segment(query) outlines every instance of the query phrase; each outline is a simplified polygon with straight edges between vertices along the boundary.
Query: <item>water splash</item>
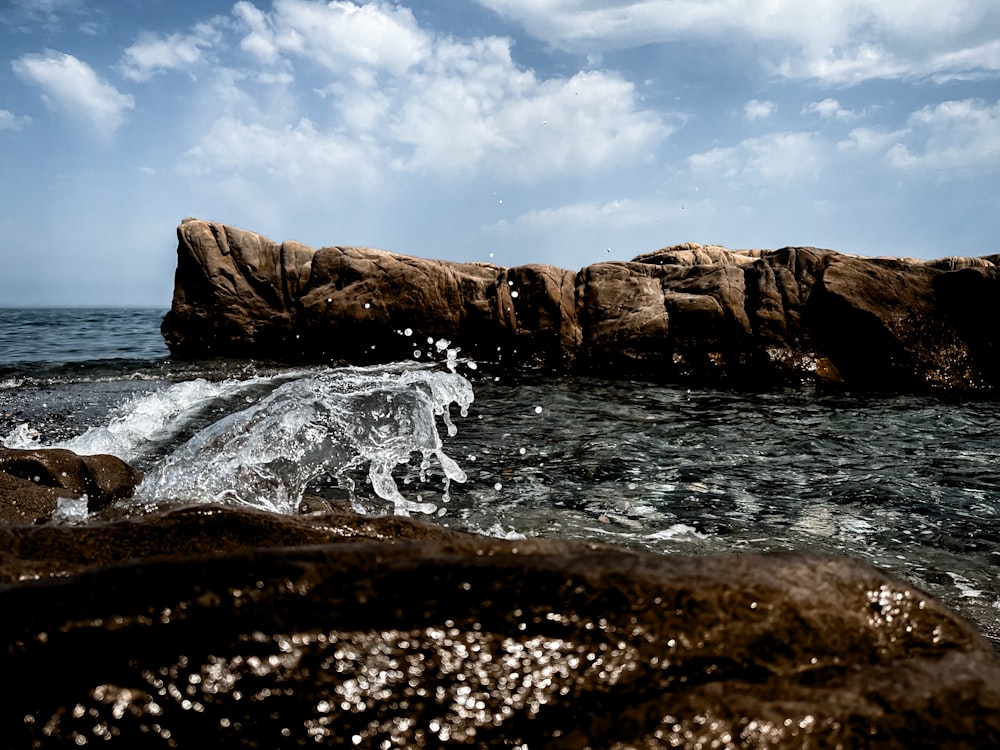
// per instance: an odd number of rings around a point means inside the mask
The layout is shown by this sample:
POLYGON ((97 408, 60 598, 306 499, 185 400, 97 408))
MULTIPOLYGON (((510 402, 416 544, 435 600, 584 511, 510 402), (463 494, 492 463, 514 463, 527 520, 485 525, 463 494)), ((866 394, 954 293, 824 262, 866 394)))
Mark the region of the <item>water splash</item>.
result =
POLYGON ((422 369, 394 370, 349 369, 329 371, 283 384, 253 406, 232 414, 201 431, 151 469, 130 503, 151 506, 177 501, 205 500, 258 507, 283 513, 295 513, 309 484, 322 474, 344 479, 345 472, 368 462, 371 485, 378 496, 393 503, 396 514, 431 513, 437 509, 433 503, 410 501, 400 493, 391 471, 417 452, 422 456, 422 475, 436 458, 444 473, 444 500, 451 481, 464 482, 467 475, 445 452, 436 424, 439 416, 451 437, 456 431, 448 409, 456 403, 463 417, 473 400, 472 384, 459 374, 422 369))
POLYGON ((82 455, 111 454, 130 462, 137 460, 155 442, 167 439, 183 427, 187 420, 207 404, 230 397, 268 382, 268 378, 259 377, 245 380, 228 379, 220 382, 213 382, 200 378, 172 384, 160 390, 127 399, 115 410, 107 424, 88 427, 85 432, 74 437, 52 442, 44 441, 41 432, 27 423, 19 424, 2 439, 8 447, 26 449, 49 448, 65 448, 82 455))

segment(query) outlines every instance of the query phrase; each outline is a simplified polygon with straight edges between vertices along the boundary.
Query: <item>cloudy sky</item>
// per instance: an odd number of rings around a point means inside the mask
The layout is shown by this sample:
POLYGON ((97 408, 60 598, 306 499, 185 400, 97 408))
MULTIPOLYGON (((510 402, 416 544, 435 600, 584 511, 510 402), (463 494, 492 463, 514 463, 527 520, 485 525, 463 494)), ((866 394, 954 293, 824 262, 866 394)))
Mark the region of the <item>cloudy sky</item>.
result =
POLYGON ((932 257, 1000 253, 1000 4, 994 0, 679 0, 429 0, 403 3, 302 0, 1 0, 0 25, 0 305, 169 305, 178 224, 186 215, 213 220, 312 245, 355 244, 447 260, 491 260, 505 266, 541 261, 573 269, 690 240, 739 248, 814 245, 857 254, 932 257))

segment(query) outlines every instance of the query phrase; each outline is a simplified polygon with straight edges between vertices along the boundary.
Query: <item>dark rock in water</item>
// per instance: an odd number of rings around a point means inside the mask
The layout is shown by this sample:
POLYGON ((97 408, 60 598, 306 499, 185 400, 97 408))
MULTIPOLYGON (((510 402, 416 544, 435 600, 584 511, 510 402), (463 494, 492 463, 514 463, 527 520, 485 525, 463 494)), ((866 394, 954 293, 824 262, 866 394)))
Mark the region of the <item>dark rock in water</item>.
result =
POLYGON ((31 523, 49 519, 56 508, 58 499, 78 499, 86 495, 88 512, 99 512, 114 502, 131 496, 141 477, 140 473, 118 458, 108 455, 80 456, 68 450, 56 449, 20 450, 0 446, 0 521, 8 523, 31 523))
POLYGON ((314 250, 295 242, 275 243, 255 233, 189 218, 178 227, 178 259, 173 304, 161 327, 170 350, 177 356, 222 355, 368 363, 425 357, 435 349, 426 342, 444 339, 479 361, 507 366, 541 365, 558 370, 673 379, 728 379, 745 384, 816 382, 898 389, 993 390, 1000 381, 1000 340, 991 325, 1000 278, 996 256, 929 261, 856 257, 816 248, 735 251, 690 243, 642 255, 629 262, 596 263, 576 273, 543 264, 504 268, 490 264, 434 261, 365 248, 330 247, 314 250))
POLYGON ((968 624, 927 595, 852 559, 799 554, 658 556, 593 545, 547 540, 502 541, 448 532, 404 518, 373 532, 373 520, 321 514, 296 519, 208 507, 75 528, 15 527, 6 530, 7 572, 37 575, 46 555, 91 547, 100 565, 73 566, 69 575, 0 586, 1 628, 5 644, 0 670, 10 688, 0 718, 0 732, 10 747, 66 747, 97 743, 126 747, 516 747, 974 748, 1000 744, 1000 658, 968 624))

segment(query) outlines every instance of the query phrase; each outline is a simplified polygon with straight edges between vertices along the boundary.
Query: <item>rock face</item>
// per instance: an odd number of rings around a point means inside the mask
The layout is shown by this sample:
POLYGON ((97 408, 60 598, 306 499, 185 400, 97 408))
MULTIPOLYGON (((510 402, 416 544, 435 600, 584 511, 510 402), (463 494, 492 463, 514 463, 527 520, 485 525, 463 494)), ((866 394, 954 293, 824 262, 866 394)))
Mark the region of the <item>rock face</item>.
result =
POLYGON ((60 498, 77 499, 86 496, 88 512, 97 512, 105 509, 117 500, 130 497, 141 479, 140 473, 118 458, 108 455, 80 456, 68 450, 57 449, 23 450, 0 447, 0 521, 8 523, 32 523, 50 519, 60 498))
POLYGON ((99 741, 122 747, 542 747, 974 748, 1000 744, 1000 656, 963 621, 930 597, 857 561, 812 555, 657 556, 577 543, 537 540, 507 542, 449 532, 406 519, 379 524, 334 513, 292 519, 211 506, 83 527, 23 526, 2 530, 3 569, 0 670, 11 687, 0 715, 0 731, 10 747, 74 747, 99 741))
POLYGON ((850 256, 816 248, 740 251, 691 244, 668 248, 624 262, 599 263, 575 272, 544 265, 504 268, 488 264, 433 261, 365 248, 329 247, 313 250, 295 242, 275 243, 254 233, 191 218, 180 223, 174 301, 161 329, 172 352, 180 357, 224 356, 375 363, 429 355, 427 339, 444 339, 478 361, 508 366, 539 365, 558 370, 669 379, 727 379, 746 384, 828 382, 879 388, 992 391, 1000 384, 1000 334, 992 322, 1000 310, 1000 256, 924 261, 850 256))

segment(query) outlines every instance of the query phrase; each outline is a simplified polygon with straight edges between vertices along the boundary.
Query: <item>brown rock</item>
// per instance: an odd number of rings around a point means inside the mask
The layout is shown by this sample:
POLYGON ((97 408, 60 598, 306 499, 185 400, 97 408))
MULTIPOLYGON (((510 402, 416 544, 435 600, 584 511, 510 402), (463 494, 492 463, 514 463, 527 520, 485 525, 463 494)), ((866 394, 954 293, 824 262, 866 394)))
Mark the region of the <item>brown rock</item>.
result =
POLYGON ((428 357, 428 341, 446 340, 480 362, 506 366, 541 365, 555 370, 690 380, 726 380, 740 384, 839 383, 874 388, 991 391, 1000 383, 1000 341, 983 331, 982 318, 996 313, 997 256, 929 261, 855 257, 815 248, 735 251, 690 243, 638 256, 631 262, 598 263, 575 273, 550 266, 532 265, 506 269, 488 264, 433 261, 364 248, 327 247, 314 252, 296 243, 276 244, 252 233, 194 219, 179 226, 178 266, 173 305, 162 325, 167 344, 177 356, 228 355, 366 363, 428 357))
POLYGON ((45 550, 91 546, 113 561, 144 550, 147 538, 203 541, 203 552, 183 545, 178 555, 82 569, 70 576, 0 586, 0 632, 8 648, 0 654, 0 673, 18 689, 6 698, 0 729, 10 746, 70 747, 110 737, 123 746, 298 746, 491 747, 583 747, 956 748, 991 747, 1000 742, 1000 657, 968 624, 927 595, 851 559, 798 554, 761 555, 659 556, 585 544, 535 539, 509 542, 460 535, 420 538, 413 521, 375 542, 369 532, 343 533, 334 517, 290 519, 209 509, 184 511, 151 520, 75 528, 21 527, 16 547, 37 571, 45 550), (221 531, 228 554, 210 554, 221 531), (289 546, 253 547, 272 536, 289 546), (71 538, 88 533, 82 546, 71 538))
POLYGON ((131 496, 142 477, 138 472, 116 457, 108 455, 81 456, 64 449, 23 450, 0 447, 0 521, 8 523, 33 523, 50 518, 60 498, 75 499, 86 495, 88 512, 97 512, 105 509, 114 502, 131 496))

